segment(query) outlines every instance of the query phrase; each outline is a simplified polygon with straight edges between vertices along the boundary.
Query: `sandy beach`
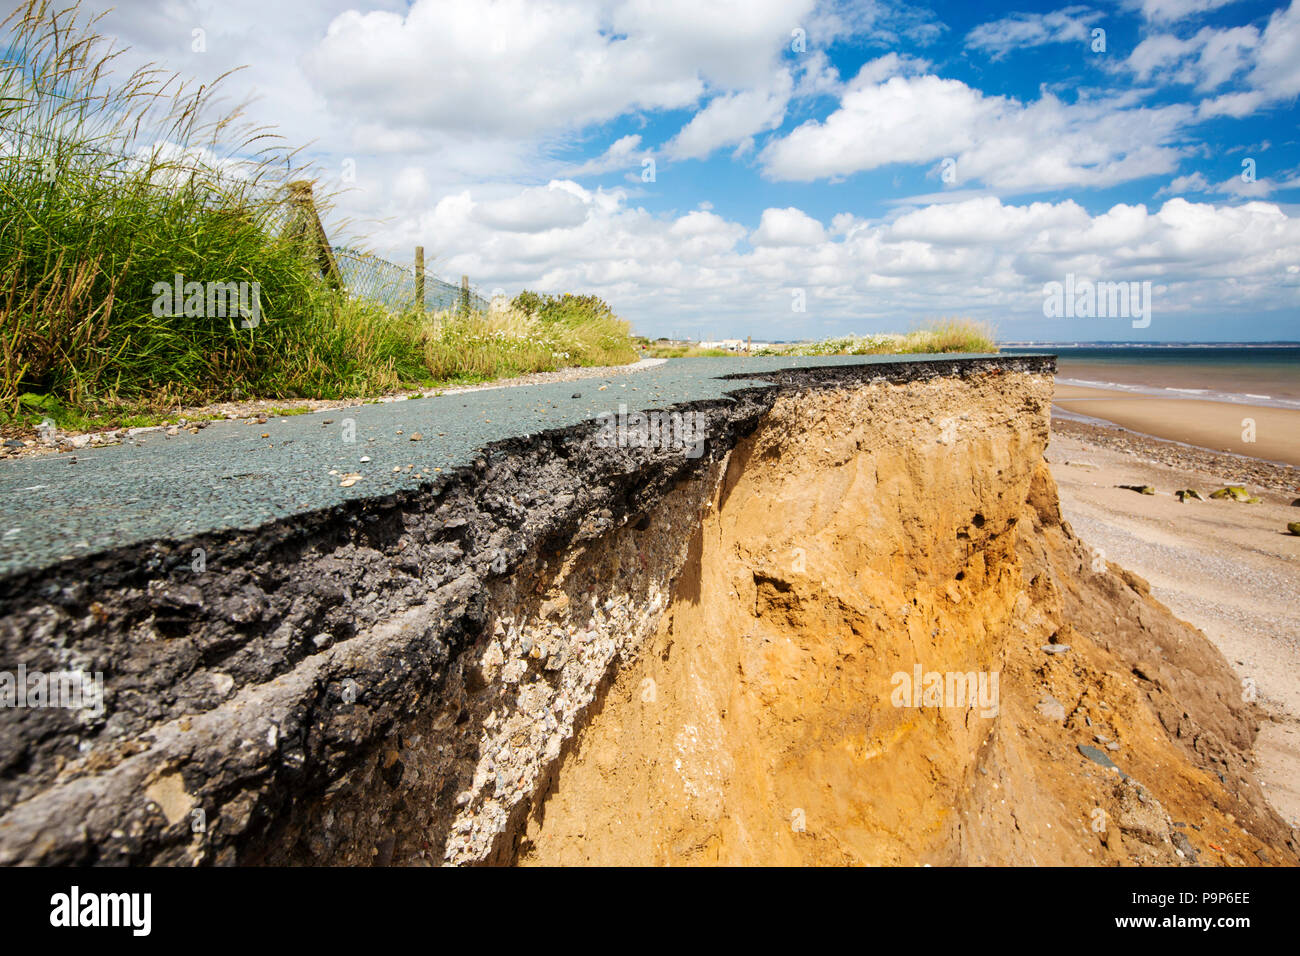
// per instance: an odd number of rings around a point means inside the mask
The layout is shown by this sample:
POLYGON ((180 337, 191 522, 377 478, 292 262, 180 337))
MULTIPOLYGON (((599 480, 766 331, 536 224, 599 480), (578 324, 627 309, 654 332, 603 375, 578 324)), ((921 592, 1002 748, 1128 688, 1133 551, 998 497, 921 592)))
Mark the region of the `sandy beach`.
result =
POLYGON ((1057 384, 1056 405, 1066 411, 1111 422, 1133 431, 1216 450, 1300 466, 1300 410, 1191 399, 1171 398, 1118 392, 1114 390, 1057 384), (1253 435, 1249 429, 1253 420, 1253 435))
POLYGON ((1300 508, 1290 504, 1300 493, 1300 470, 1176 443, 1184 442, 1293 463, 1300 462, 1300 412, 1216 402, 1121 395, 1105 390, 1058 386, 1058 403, 1067 410, 1120 423, 1124 428, 1101 427, 1056 418, 1047 457, 1060 490, 1063 512, 1082 540, 1150 582, 1153 595, 1180 617, 1200 628, 1219 648, 1243 682, 1243 693, 1255 693, 1264 718, 1256 745, 1257 771, 1277 812, 1295 827, 1300 821, 1300 538, 1287 533, 1287 523, 1300 520, 1300 508), (1221 499, 1181 503, 1172 492, 1192 487, 1204 496, 1228 483, 1243 483, 1262 500, 1256 505, 1221 499), (1242 417, 1256 419, 1257 442, 1241 442, 1242 417), (1151 485, 1157 494, 1144 496, 1121 485, 1151 485), (1167 442, 1139 435, 1138 431, 1173 439, 1167 442))

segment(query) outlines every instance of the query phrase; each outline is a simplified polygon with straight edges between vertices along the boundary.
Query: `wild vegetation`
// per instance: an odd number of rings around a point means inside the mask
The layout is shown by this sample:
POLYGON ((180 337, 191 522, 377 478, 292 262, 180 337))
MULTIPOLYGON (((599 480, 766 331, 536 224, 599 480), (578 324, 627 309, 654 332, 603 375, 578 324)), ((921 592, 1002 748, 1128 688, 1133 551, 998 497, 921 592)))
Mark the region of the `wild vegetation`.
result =
POLYGON ((649 357, 658 358, 677 358, 718 357, 731 356, 735 354, 724 349, 712 348, 702 348, 697 345, 657 341, 646 343, 646 353, 649 357))
POLYGON ((300 207, 288 202, 287 167, 295 180, 311 181, 312 173, 274 131, 246 123, 242 107, 222 107, 223 80, 197 87, 149 65, 128 69, 123 54, 96 32, 97 17, 31 0, 0 23, 0 365, 0 421, 127 424, 149 419, 156 410, 235 397, 273 398, 369 396, 413 386, 482 379, 565 366, 633 361, 628 326, 596 297, 522 295, 512 304, 481 313, 463 310, 434 314, 415 308, 397 310, 333 287, 320 273, 314 234, 300 207), (161 288, 181 282, 183 301, 160 297, 161 288))
POLYGON ((508 303, 498 298, 486 312, 456 311, 416 317, 422 362, 428 383, 473 382, 568 367, 624 364, 637 360, 628 324, 615 316, 606 304, 595 296, 540 296, 526 291, 508 303))
POLYGON ((993 330, 986 324, 968 319, 941 321, 905 334, 883 333, 837 337, 813 342, 804 342, 769 346, 755 351, 755 355, 791 355, 795 356, 945 353, 996 353, 998 348, 993 330))

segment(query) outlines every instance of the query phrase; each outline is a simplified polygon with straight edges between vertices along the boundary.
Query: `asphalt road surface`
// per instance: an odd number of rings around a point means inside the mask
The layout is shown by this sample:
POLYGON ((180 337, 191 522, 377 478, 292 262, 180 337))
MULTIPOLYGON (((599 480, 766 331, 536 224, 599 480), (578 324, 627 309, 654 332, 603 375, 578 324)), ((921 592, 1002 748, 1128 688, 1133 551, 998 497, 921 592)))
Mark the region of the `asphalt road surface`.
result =
POLYGON ((565 427, 619 411, 620 402, 631 412, 719 398, 739 388, 771 386, 762 381, 723 379, 725 375, 769 373, 780 369, 979 358, 980 356, 923 356, 676 359, 635 374, 496 389, 327 410, 254 424, 238 421, 215 422, 197 433, 168 438, 156 430, 117 445, 0 461, 0 577, 127 545, 156 540, 183 540, 197 534, 232 529, 251 530, 279 519, 340 504, 347 500, 413 489, 445 472, 472 463, 477 451, 499 440, 565 427), (343 488, 343 476, 356 473, 363 478, 343 488), (350 419, 355 441, 343 439, 350 419))

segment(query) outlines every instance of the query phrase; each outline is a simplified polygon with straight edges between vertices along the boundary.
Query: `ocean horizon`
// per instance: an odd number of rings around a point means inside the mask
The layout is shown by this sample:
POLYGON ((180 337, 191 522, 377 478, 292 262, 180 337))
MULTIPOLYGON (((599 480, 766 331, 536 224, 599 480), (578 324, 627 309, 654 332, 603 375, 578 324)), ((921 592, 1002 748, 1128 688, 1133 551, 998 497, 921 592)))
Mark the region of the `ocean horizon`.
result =
POLYGON ((1058 383, 1170 398, 1186 398, 1270 407, 1300 409, 1300 343, 1220 344, 1129 343, 1115 344, 1090 343, 1066 345, 1005 345, 1008 350, 1058 355, 1058 383))

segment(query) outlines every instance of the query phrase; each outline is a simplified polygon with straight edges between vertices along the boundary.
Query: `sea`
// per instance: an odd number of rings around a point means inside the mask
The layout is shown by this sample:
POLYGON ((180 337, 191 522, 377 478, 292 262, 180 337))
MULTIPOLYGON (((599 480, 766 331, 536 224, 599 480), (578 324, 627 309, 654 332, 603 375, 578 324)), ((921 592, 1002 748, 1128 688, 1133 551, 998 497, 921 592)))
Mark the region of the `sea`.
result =
POLYGON ((1058 355, 1057 383, 1172 398, 1180 397, 1261 406, 1300 409, 1300 343, 1238 344, 1117 344, 1103 343, 1045 344, 1008 344, 1002 346, 1004 351, 1058 355))

